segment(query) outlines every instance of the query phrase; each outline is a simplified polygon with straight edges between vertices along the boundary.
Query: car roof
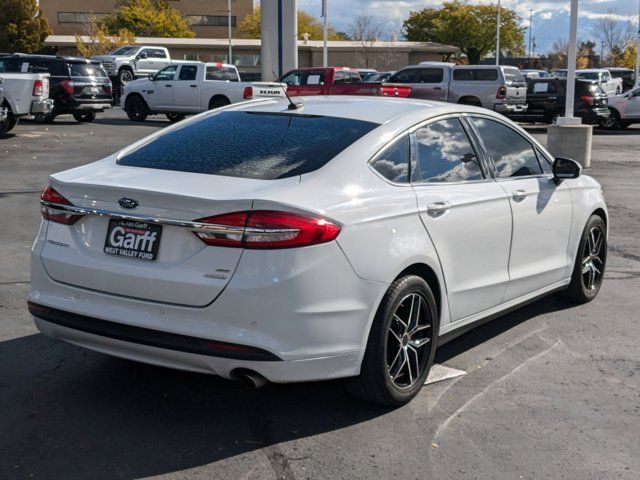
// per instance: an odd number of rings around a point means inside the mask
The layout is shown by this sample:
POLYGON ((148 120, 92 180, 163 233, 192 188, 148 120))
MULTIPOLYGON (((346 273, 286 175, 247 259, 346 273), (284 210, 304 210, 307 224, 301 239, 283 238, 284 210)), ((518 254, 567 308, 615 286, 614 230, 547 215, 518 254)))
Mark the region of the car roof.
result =
POLYGON ((291 99, 297 104, 302 104, 302 108, 294 111, 287 110, 288 102, 286 98, 272 98, 239 104, 234 110, 254 111, 274 113, 291 113, 303 115, 312 115, 343 118, 377 123, 381 124, 404 118, 421 117, 418 121, 449 113, 460 113, 464 112, 494 114, 489 110, 470 106, 441 102, 414 99, 371 96, 301 96, 291 99))
POLYGON ((56 55, 36 54, 14 53, 5 55, 0 53, 0 55, 4 58, 12 57, 10 58, 34 59, 55 60, 68 62, 73 63, 100 64, 100 62, 93 60, 80 57, 66 56, 56 55))

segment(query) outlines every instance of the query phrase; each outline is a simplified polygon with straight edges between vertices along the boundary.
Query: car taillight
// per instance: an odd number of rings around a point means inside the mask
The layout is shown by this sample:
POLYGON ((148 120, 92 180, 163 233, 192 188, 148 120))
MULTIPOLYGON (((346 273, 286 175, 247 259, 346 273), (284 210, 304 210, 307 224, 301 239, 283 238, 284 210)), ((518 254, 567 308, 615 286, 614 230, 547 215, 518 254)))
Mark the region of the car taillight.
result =
POLYGON ((66 206, 72 206, 72 203, 70 202, 49 185, 41 194, 41 214, 44 219, 58 223, 69 225, 76 223, 83 216, 57 209, 46 204, 54 204, 66 206))
POLYGON ((44 84, 43 80, 35 80, 33 86, 32 95, 35 96, 43 96, 44 94, 44 84))
POLYGON ((583 101, 589 105, 593 105, 594 101, 594 99, 592 96, 588 96, 587 95, 579 97, 583 100, 583 101))
POLYGON ((301 247, 324 243, 334 240, 342 230, 340 226, 322 217, 302 215, 288 212, 265 210, 256 210, 230 213, 199 219, 194 221, 213 226, 210 230, 204 229, 194 232, 206 245, 237 247, 251 249, 275 249, 301 247))
POLYGON ((109 94, 112 94, 112 84, 110 83, 106 84, 105 83, 103 87, 105 91, 105 92, 109 94))
POLYGON ((504 86, 502 86, 498 88, 496 96, 497 99, 505 99, 507 95, 507 88, 504 86))
POLYGON ((248 100, 252 99, 253 97, 253 91, 252 87, 248 86, 250 87, 245 87, 243 95, 243 99, 248 100))
POLYGON ((60 86, 65 92, 69 94, 73 94, 74 92, 74 86, 75 86, 73 81, 65 80, 64 80, 60 82, 60 86))

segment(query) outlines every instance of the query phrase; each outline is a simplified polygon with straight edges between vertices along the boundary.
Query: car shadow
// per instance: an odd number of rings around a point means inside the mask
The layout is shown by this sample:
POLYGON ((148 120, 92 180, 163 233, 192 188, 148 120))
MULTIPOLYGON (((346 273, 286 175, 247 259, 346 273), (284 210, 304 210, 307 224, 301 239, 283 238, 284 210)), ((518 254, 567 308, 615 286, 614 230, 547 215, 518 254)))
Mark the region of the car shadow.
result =
MULTIPOLYGON (((394 410, 362 403, 350 398, 339 381, 284 385, 268 385, 259 390, 249 391, 237 383, 206 375, 178 371, 121 360, 85 350, 36 334, 0 343, 0 363, 3 367, 0 379, 2 422, 0 429, 0 477, 130 479, 183 471, 269 447, 263 451, 275 472, 286 471, 286 458, 276 446, 281 443, 342 429, 388 415, 394 410)), ((443 346, 438 350, 437 361, 444 362, 540 314, 570 306, 552 296, 475 329, 443 346)))

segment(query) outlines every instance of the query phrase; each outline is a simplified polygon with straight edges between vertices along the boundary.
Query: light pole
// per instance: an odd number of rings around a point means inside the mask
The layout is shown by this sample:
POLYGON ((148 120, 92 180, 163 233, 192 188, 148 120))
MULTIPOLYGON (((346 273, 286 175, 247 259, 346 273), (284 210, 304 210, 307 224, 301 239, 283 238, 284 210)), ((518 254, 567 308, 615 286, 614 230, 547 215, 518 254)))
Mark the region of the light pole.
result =
POLYGON ((570 27, 569 34, 568 57, 568 68, 566 94, 565 111, 564 117, 572 124, 577 123, 581 123, 579 118, 574 119, 574 106, 575 84, 576 56, 578 9, 578 0, 571 0, 570 27))
POLYGON ((498 0, 497 19, 497 23, 496 46, 496 66, 498 66, 500 62, 500 40, 501 18, 501 0, 498 0))
POLYGON ((232 55, 232 31, 231 18, 232 20, 231 11, 231 0, 228 0, 228 12, 227 10, 228 16, 228 62, 229 64, 233 64, 232 55))
POLYGON ((328 67, 328 49, 327 45, 328 27, 328 15, 327 4, 328 0, 322 0, 322 6, 323 28, 323 67, 326 68, 328 67))
POLYGON ((640 84, 639 78, 640 70, 640 0, 639 2, 639 7, 638 26, 638 30, 636 38, 636 55, 635 76, 635 85, 640 84))
POLYGON ((532 67, 531 62, 532 64, 532 27, 533 25, 532 21, 533 15, 533 10, 529 10, 530 16, 529 32, 528 53, 528 68, 531 69, 532 67))

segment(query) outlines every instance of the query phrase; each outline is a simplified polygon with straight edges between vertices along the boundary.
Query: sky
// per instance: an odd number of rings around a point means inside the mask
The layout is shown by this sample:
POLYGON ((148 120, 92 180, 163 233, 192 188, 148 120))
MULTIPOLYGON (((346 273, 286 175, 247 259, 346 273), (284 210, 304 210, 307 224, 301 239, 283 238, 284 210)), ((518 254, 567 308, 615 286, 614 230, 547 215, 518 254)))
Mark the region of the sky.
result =
MULTIPOLYGON (((442 4, 442 0, 328 0, 329 21, 337 30, 348 31, 350 24, 357 15, 368 14, 375 16, 391 31, 395 31, 400 36, 403 21, 411 11, 429 7, 437 7, 442 4)), ((515 10, 521 18, 523 26, 529 27, 529 10, 533 8, 533 24, 532 35, 535 40, 537 53, 547 53, 556 40, 568 37, 570 0, 502 0, 502 6, 515 10)), ((579 0, 578 39, 583 40, 593 39, 592 31, 597 18, 608 14, 609 10, 615 10, 618 17, 638 22, 639 0, 579 0)), ((298 0, 298 8, 319 17, 321 12, 321 0, 298 0)), ((497 0, 469 0, 469 3, 497 3, 497 0)))

